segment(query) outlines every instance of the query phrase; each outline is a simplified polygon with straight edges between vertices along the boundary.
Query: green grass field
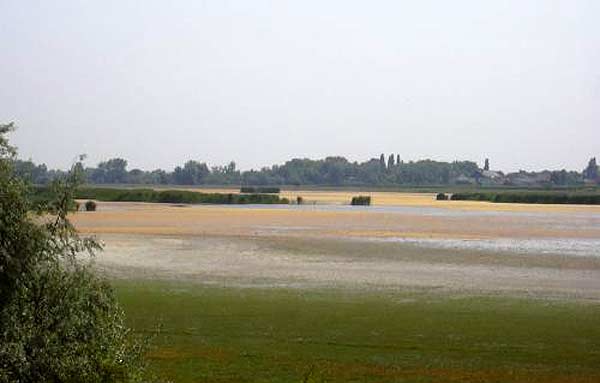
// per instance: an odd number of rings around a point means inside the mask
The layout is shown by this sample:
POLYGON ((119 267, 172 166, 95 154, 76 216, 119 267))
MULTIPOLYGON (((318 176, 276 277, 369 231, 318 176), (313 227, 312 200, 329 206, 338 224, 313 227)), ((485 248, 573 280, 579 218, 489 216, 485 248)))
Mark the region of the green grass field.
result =
POLYGON ((428 292, 368 292, 362 291, 235 288, 207 287, 199 284, 168 282, 119 281, 114 285, 132 326, 139 332, 151 332, 159 322, 163 327, 149 356, 159 374, 176 382, 600 382, 600 305, 592 303, 551 301, 520 298, 459 296, 428 292))

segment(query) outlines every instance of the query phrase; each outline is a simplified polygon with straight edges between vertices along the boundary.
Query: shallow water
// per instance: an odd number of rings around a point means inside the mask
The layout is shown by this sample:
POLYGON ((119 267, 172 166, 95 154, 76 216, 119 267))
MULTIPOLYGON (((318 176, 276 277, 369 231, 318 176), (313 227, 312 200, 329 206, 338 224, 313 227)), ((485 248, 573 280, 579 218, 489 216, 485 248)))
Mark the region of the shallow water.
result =
POLYGON ((372 238, 369 240, 378 241, 406 243, 424 247, 425 248, 439 248, 461 250, 476 250, 496 253, 500 252, 524 254, 534 254, 543 255, 547 254, 567 256, 579 256, 600 257, 600 239, 578 238, 531 239, 515 238, 481 239, 418 239, 397 237, 399 238, 372 238))
MULTIPOLYGON (((272 210, 310 212, 349 212, 376 213, 441 217, 510 217, 552 222, 556 220, 556 225, 562 224, 566 228, 573 225, 583 225, 587 227, 600 228, 600 212, 594 209, 588 212, 580 210, 572 211, 524 211, 480 210, 452 208, 453 209, 425 206, 399 206, 391 205, 357 206, 334 204, 296 205, 249 205, 226 205, 229 209, 250 210, 261 210, 268 209, 272 210)), ((215 209, 222 208, 222 205, 192 205, 188 208, 197 209, 215 209)))
POLYGON ((223 286, 288 287, 298 288, 335 287, 362 289, 390 289, 419 288, 476 293, 531 294, 549 297, 575 297, 585 299, 600 299, 600 264, 596 263, 589 268, 562 268, 565 261, 537 262, 513 257, 512 265, 506 263, 505 255, 494 253, 487 259, 482 259, 471 249, 421 247, 413 242, 397 243, 390 247, 381 248, 376 242, 349 242, 342 240, 323 241, 299 238, 291 247, 285 239, 168 237, 125 235, 102 236, 108 246, 96 260, 96 265, 115 277, 183 280, 223 286))

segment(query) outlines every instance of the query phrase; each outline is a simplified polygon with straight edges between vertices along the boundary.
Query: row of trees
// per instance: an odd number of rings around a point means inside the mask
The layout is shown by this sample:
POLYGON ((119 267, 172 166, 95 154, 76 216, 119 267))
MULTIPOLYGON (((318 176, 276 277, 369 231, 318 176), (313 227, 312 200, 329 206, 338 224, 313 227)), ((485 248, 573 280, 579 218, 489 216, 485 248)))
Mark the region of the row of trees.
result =
MULTIPOLYGON (((211 184, 239 184, 240 174, 233 161, 226 166, 216 166, 209 169, 206 163, 191 160, 186 162, 183 166, 178 166, 171 172, 160 169, 149 171, 138 169, 127 170, 128 161, 119 157, 98 163, 97 167, 89 167, 82 170, 87 182, 95 184, 169 184, 188 185, 211 184)), ((65 175, 66 172, 59 170, 49 170, 45 164, 38 165, 30 161, 16 160, 14 164, 16 173, 22 177, 36 184, 46 184, 65 175)))
MULTIPOLYGON (((97 167, 83 169, 88 182, 96 184, 165 184, 188 185, 218 184, 227 185, 371 185, 416 184, 448 184, 461 175, 477 178, 479 170, 475 163, 467 161, 449 163, 427 160, 405 163, 391 155, 386 163, 383 154, 380 160, 374 159, 361 163, 349 161, 342 157, 328 157, 322 160, 296 159, 291 160, 282 165, 276 165, 258 170, 240 172, 233 161, 226 166, 216 166, 211 168, 205 163, 191 160, 169 172, 161 169, 146 171, 138 169, 127 170, 127 160, 116 158, 99 163, 97 167)), ((44 164, 38 165, 30 161, 17 160, 15 164, 17 173, 37 184, 46 184, 64 173, 58 170, 48 170, 44 164)))
MULTIPOLYGON (((210 167, 205 163, 191 160, 169 172, 161 169, 146 171, 138 169, 127 170, 128 162, 121 158, 115 158, 99 163, 97 167, 82 169, 88 182, 95 184, 163 184, 186 185, 320 185, 345 186, 440 185, 471 183, 485 183, 488 176, 489 160, 481 170, 476 163, 471 161, 446 162, 427 160, 403 162, 398 155, 391 154, 387 157, 382 153, 379 158, 374 158, 364 162, 351 162, 343 157, 329 157, 320 160, 302 159, 293 159, 281 165, 275 165, 257 170, 239 171, 233 161, 227 165, 210 167)), ((581 173, 566 170, 537 173, 512 173, 522 177, 526 175, 533 178, 538 174, 549 174, 543 182, 553 185, 575 185, 583 183, 585 178, 598 182, 598 171, 595 161, 590 161, 590 165, 581 173)), ((45 184, 64 173, 58 170, 48 170, 45 165, 37 165, 30 161, 17 161, 15 165, 17 173, 37 184, 45 184)), ((499 172, 492 172, 509 182, 516 177, 499 172)))

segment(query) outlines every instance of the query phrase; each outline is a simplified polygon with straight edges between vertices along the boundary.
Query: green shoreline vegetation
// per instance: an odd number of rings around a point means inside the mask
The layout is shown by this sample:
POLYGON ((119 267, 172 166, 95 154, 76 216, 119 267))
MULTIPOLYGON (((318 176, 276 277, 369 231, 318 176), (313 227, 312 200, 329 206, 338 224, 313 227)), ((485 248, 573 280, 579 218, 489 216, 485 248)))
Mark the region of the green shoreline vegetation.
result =
POLYGON ((461 192, 452 194, 449 199, 459 201, 484 201, 498 203, 514 203, 537 204, 571 204, 600 205, 600 192, 573 192, 551 191, 519 191, 517 192, 461 192))
MULTIPOLYGON (((179 190, 130 189, 108 188, 83 187, 76 190, 74 196, 77 199, 83 199, 116 202, 140 202, 163 203, 200 204, 289 204, 289 199, 282 198, 275 194, 261 194, 257 193, 249 194, 225 193, 206 193, 193 191, 179 190)), ((46 187, 36 187, 33 191, 33 197, 36 201, 41 202, 48 200, 52 194, 51 189, 46 187)))

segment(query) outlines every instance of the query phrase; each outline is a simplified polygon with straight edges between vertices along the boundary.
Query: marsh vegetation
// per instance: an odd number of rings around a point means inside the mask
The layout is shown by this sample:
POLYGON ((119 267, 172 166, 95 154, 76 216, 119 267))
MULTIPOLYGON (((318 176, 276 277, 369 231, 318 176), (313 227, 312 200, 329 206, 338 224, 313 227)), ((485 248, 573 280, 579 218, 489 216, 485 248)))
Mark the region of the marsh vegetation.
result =
MULTIPOLYGON (((290 202, 285 198, 281 198, 276 194, 257 193, 253 192, 245 193, 232 193, 200 192, 184 190, 165 190, 143 189, 101 188, 93 187, 82 187, 75 191, 74 198, 79 199, 89 199, 101 201, 164 203, 207 204, 286 204, 290 202)), ((33 198, 41 202, 48 200, 52 193, 50 189, 42 186, 34 188, 33 198)))
POLYGON ((521 191, 483 191, 461 192, 452 194, 451 199, 458 201, 486 201, 500 203, 520 203, 543 204, 571 204, 596 205, 600 205, 600 192, 596 191, 581 191, 575 192, 553 191, 539 191, 523 190, 521 191))

